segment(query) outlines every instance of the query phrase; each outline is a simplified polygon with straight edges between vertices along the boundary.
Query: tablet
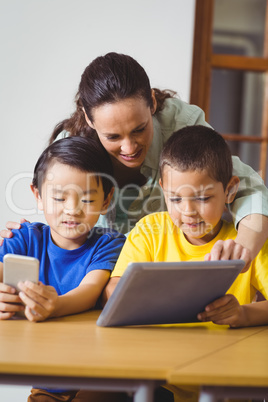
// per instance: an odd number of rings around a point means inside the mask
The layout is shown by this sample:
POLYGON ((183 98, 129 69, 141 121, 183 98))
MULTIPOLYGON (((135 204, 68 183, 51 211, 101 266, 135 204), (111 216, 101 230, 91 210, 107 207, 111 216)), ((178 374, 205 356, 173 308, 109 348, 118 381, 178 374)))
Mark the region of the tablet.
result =
POLYGON ((203 311, 206 305, 225 294, 246 263, 241 260, 232 260, 224 261, 175 262, 130 263, 111 296, 104 307, 97 321, 97 326, 118 326, 141 325, 164 324, 198 322, 197 314, 203 311))

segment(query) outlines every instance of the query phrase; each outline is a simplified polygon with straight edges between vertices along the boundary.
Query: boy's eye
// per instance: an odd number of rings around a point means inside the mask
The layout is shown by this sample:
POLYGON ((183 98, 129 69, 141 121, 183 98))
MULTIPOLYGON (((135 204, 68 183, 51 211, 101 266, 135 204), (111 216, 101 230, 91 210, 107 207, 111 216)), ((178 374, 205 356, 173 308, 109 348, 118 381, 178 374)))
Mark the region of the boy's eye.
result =
POLYGON ((172 197, 171 199, 170 197, 170 202, 174 203, 178 203, 182 201, 182 198, 180 197, 172 197))
POLYGON ((211 198, 207 196, 205 197, 206 196, 201 197, 203 196, 199 197, 196 197, 196 200, 201 202, 205 202, 209 200, 211 198))
POLYGON ((53 200, 57 202, 63 202, 66 200, 62 198, 53 197, 53 200))
POLYGON ((89 204, 94 202, 96 200, 82 200, 82 203, 89 204))

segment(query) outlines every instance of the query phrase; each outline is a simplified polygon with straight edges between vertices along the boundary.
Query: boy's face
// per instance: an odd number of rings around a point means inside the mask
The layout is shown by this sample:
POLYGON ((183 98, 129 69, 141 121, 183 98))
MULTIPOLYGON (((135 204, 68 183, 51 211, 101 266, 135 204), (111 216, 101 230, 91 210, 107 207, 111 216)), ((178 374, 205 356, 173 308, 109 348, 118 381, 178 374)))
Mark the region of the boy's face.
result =
POLYGON ((180 228, 189 242, 195 245, 200 245, 208 242, 214 238, 218 233, 221 227, 221 217, 224 210, 228 197, 228 193, 230 186, 228 185, 225 191, 221 182, 218 182, 211 178, 206 171, 189 171, 183 172, 173 169, 166 165, 164 168, 162 181, 160 184, 163 190, 166 203, 169 214, 174 224, 180 228))
POLYGON ((89 232, 95 225, 99 217, 100 213, 106 213, 112 194, 112 191, 105 200, 101 179, 98 182, 94 175, 60 163, 56 162, 49 167, 49 168, 41 189, 41 196, 36 188, 32 188, 38 203, 38 209, 43 210, 47 222, 51 229, 51 235, 55 244, 64 249, 74 249, 80 247, 86 240, 89 232))

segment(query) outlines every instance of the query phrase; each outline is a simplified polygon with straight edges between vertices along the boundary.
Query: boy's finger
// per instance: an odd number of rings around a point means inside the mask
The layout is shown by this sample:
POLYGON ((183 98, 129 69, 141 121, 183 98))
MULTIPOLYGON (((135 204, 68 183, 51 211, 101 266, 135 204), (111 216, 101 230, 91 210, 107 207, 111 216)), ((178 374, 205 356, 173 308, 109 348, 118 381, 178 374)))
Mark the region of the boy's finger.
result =
POLYGON ((0 311, 3 312, 14 312, 14 313, 19 311, 23 311, 25 307, 20 303, 5 303, 1 302, 0 305, 0 311))
POLYGON ((0 292, 2 292, 14 294, 16 293, 16 289, 13 287, 2 282, 0 282, 0 292))
POLYGON ((229 295, 226 295, 222 297, 217 299, 205 307, 205 311, 207 312, 218 309, 223 306, 224 306, 229 303, 230 300, 229 295))
POLYGON ((0 293, 0 302, 9 303, 20 303, 21 305, 21 300, 19 296, 20 295, 14 295, 7 293, 0 293))
POLYGON ((42 310, 42 306, 35 301, 37 300, 34 300, 23 292, 20 292, 19 295, 24 304, 29 308, 35 311, 36 312, 38 312, 41 307, 42 310))
POLYGON ((22 282, 20 281, 17 286, 18 286, 18 288, 29 295, 31 295, 33 296, 41 293, 41 288, 39 285, 29 281, 22 282))
POLYGON ((5 320, 10 319, 13 315, 14 317, 15 312, 4 312, 0 311, 0 320, 5 320))
POLYGON ((26 305, 25 311, 25 315, 28 320, 33 322, 42 321, 45 319, 34 310, 30 308, 27 306, 26 305))

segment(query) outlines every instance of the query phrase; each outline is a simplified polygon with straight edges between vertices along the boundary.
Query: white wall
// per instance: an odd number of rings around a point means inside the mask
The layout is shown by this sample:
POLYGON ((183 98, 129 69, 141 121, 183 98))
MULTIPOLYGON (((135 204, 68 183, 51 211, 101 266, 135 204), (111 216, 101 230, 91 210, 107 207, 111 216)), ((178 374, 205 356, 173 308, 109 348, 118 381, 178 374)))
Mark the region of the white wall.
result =
POLYGON ((20 215, 32 221, 38 220, 43 221, 43 217, 32 212, 36 210, 34 199, 29 189, 31 173, 37 158, 46 145, 49 137, 56 123, 69 116, 74 109, 73 101, 83 69, 97 56, 113 51, 129 54, 138 60, 148 73, 152 86, 176 90, 183 100, 189 101, 193 33, 195 0, 113 0, 0 0, 0 47, 1 51, 0 76, 0 115, 1 121, 0 230, 8 220, 18 221, 20 215))

